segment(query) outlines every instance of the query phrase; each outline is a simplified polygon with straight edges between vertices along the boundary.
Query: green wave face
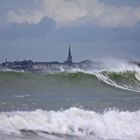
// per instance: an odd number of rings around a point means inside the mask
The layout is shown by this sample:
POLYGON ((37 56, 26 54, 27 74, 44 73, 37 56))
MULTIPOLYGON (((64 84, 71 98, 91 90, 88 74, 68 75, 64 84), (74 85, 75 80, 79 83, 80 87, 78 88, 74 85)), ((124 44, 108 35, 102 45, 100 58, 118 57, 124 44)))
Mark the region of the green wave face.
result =
POLYGON ((47 74, 41 73, 43 74, 29 73, 28 73, 10 72, 0 72, 0 82, 1 86, 0 86, 1 88, 3 84, 4 87, 8 86, 6 87, 24 88, 25 90, 29 89, 27 87, 34 89, 40 90, 45 89, 43 90, 53 89, 51 88, 61 90, 61 89, 74 88, 75 86, 76 90, 78 88, 84 87, 85 88, 89 87, 92 88, 97 85, 98 85, 98 87, 102 86, 95 75, 80 73, 82 72, 72 73, 65 73, 67 72, 61 73, 47 74))
POLYGON ((113 80, 117 81, 121 81, 126 79, 130 81, 136 80, 135 76, 135 72, 127 71, 129 72, 117 72, 119 73, 115 72, 104 72, 102 73, 106 75, 113 80))
POLYGON ((114 86, 113 83, 116 84, 116 87, 124 87, 124 89, 130 89, 138 91, 140 90, 140 82, 136 77, 137 72, 128 71, 126 72, 108 72, 104 71, 104 72, 99 73, 100 75, 105 77, 107 79, 103 80, 98 74, 95 73, 81 72, 67 72, 48 74, 40 73, 40 74, 28 72, 0 72, 0 84, 5 86, 8 85, 8 86, 13 85, 22 85, 22 87, 26 86, 27 85, 36 88, 40 88, 44 86, 44 88, 47 87, 45 88, 64 86, 68 86, 72 87, 73 86, 78 88, 79 87, 88 87, 94 89, 94 88, 99 89, 104 87, 105 88, 109 88, 109 86, 114 86), (108 82, 106 81, 110 81, 110 83, 108 82))

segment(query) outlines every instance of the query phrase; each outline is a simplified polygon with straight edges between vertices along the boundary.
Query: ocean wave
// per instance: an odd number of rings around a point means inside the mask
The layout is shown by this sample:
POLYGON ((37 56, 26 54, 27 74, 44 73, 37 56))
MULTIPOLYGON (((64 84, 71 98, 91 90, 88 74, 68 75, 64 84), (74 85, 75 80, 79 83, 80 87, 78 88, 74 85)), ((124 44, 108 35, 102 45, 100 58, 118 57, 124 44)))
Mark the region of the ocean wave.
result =
MULTIPOLYGON (((86 81, 86 84, 88 84, 92 86, 95 82, 100 84, 101 86, 104 82, 107 85, 112 86, 116 88, 119 88, 124 90, 128 90, 136 92, 140 92, 140 72, 138 71, 127 71, 119 72, 109 71, 93 72, 89 70, 73 69, 73 70, 61 72, 49 73, 40 73, 22 72, 0 72, 0 81, 1 83, 9 81, 15 81, 13 80, 19 81, 19 83, 23 81, 21 80, 27 80, 32 82, 37 81, 44 81, 48 83, 47 81, 60 81, 66 83, 64 82, 77 81, 82 82, 86 81), (92 78, 92 82, 91 80, 92 78)), ((4 83, 6 84, 8 83, 4 83)))
POLYGON ((96 75, 98 78, 99 79, 106 83, 107 84, 108 84, 117 88, 122 88, 120 89, 128 90, 136 92, 140 92, 140 82, 138 78, 139 78, 139 72, 131 71, 128 71, 124 72, 104 72, 96 74, 96 75))
POLYGON ((34 133, 39 135, 40 133, 56 135, 60 135, 81 136, 91 136, 104 139, 134 139, 139 140, 140 136, 140 110, 133 112, 126 111, 112 110, 106 111, 102 114, 91 111, 84 110, 77 108, 74 107, 67 110, 59 111, 46 111, 40 110, 25 112, 20 111, 18 112, 4 112, 0 113, 0 133, 11 134, 23 135, 30 132, 34 132, 34 133))
MULTIPOLYGON (((2 83, 8 80, 8 81, 12 81, 16 80, 16 81, 20 80, 19 83, 23 80, 27 80, 31 81, 31 83, 35 81, 45 80, 45 82, 50 83, 46 80, 52 81, 56 81, 56 82, 61 80, 61 82, 69 82, 70 80, 77 81, 79 80, 79 83, 84 80, 87 82, 85 83, 90 85, 88 86, 92 86, 95 82, 97 83, 98 81, 99 88, 104 83, 107 85, 112 86, 119 89, 128 90, 136 92, 140 92, 140 67, 134 63, 130 63, 123 61, 110 61, 108 62, 93 62, 89 64, 91 65, 86 64, 79 66, 75 68, 74 67, 66 68, 62 66, 59 66, 58 71, 51 71, 51 69, 48 71, 41 71, 36 73, 28 72, 21 71, 9 70, 6 69, 0 72, 0 83, 2 83), (92 77, 92 81, 91 83, 91 79, 92 77)), ((8 83, 3 83, 6 84, 8 83)))

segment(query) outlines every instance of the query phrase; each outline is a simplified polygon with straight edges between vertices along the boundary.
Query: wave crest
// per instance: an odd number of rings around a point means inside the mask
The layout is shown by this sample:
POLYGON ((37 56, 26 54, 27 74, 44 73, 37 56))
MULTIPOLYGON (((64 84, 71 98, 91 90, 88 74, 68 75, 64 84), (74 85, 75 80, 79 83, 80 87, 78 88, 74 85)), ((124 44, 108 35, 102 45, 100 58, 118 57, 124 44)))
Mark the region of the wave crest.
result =
POLYGON ((116 87, 119 88, 132 91, 139 92, 140 92, 140 82, 138 78, 140 78, 139 75, 139 73, 134 71, 128 71, 126 72, 104 72, 97 74, 97 77, 103 81, 108 84, 116 87))

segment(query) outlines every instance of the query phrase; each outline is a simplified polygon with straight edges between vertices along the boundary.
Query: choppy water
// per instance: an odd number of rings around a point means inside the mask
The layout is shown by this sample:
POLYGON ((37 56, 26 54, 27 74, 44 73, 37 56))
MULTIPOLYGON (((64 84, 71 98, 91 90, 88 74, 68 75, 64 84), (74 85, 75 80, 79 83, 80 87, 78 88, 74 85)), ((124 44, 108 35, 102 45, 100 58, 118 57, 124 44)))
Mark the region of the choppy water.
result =
POLYGON ((119 67, 111 67, 111 69, 98 70, 86 70, 74 69, 68 72, 66 71, 48 74, 44 73, 38 73, 6 71, 0 72, 0 140, 43 140, 47 139, 52 140, 78 140, 94 139, 97 140, 140 140, 140 71, 138 67, 133 65, 124 64, 119 67))

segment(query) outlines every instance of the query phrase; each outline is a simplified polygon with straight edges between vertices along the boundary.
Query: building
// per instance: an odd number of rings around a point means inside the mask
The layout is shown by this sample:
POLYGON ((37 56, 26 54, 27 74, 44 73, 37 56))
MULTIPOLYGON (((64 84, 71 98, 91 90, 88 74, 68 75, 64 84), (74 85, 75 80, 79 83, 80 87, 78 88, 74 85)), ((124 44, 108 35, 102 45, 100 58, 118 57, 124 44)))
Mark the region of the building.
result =
POLYGON ((2 66, 6 67, 10 69, 17 70, 31 70, 32 69, 33 61, 31 60, 27 60, 19 61, 9 62, 6 60, 3 64, 2 62, 2 66))
POLYGON ((32 66, 32 69, 35 70, 47 70, 48 68, 48 63, 46 62, 34 62, 32 66))
POLYGON ((69 44, 68 55, 67 59, 64 63, 56 62, 58 61, 50 62, 33 62, 32 60, 28 60, 20 61, 8 62, 7 59, 5 63, 2 63, 2 66, 10 69, 17 70, 33 71, 61 71, 66 68, 66 69, 70 69, 69 68, 74 66, 73 61, 72 63, 72 58, 70 45, 69 44))

